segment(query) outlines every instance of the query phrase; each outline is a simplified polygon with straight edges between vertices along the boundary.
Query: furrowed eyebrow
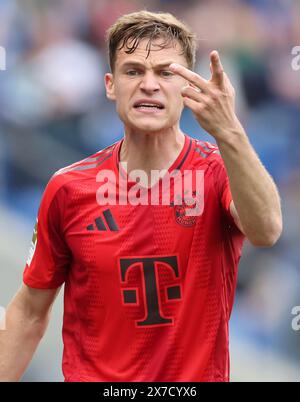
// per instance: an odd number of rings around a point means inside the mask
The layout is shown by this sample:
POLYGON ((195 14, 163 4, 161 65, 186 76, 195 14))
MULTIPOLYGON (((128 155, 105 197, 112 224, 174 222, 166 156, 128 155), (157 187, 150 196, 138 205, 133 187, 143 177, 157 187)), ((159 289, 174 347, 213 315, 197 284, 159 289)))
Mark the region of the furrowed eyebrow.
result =
MULTIPOLYGON (((122 68, 135 67, 145 68, 145 65, 142 63, 133 61, 131 62, 127 62, 125 63, 121 66, 122 68)), ((169 65, 173 63, 173 61, 169 61, 167 62, 163 62, 165 63, 158 64, 154 66, 154 69, 159 69, 169 67, 169 65)))

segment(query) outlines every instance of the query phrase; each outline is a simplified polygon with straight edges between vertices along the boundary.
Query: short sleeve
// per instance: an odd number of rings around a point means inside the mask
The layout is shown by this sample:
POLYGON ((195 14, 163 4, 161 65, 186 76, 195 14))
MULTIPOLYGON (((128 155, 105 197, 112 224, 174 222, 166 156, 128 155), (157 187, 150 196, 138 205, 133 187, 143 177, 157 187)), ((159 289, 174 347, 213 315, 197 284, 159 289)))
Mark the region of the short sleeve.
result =
POLYGON ((64 239, 62 223, 65 203, 64 200, 64 187, 57 188, 54 177, 49 183, 43 195, 38 214, 37 221, 35 226, 29 254, 23 276, 23 280, 25 284, 33 288, 44 289, 54 289, 62 285, 66 278, 71 258, 71 253, 64 239))

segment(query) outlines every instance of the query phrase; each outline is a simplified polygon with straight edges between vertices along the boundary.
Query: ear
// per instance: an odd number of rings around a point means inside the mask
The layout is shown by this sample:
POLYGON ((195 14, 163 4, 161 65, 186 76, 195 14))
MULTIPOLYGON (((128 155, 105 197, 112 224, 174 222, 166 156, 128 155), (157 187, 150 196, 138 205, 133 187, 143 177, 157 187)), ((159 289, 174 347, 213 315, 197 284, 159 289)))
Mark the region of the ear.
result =
POLYGON ((105 81, 106 95, 109 100, 115 101, 116 99, 114 91, 114 79, 113 74, 109 73, 106 73, 104 79, 105 77, 105 81))

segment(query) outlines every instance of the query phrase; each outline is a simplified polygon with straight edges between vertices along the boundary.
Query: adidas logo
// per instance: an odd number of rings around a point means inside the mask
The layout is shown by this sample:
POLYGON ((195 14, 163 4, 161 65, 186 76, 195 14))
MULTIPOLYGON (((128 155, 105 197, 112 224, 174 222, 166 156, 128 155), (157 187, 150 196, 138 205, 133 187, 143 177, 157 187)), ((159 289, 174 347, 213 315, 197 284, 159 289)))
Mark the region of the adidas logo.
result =
POLYGON ((95 219, 95 225, 93 224, 87 226, 87 230, 90 231, 96 231, 94 230, 103 231, 119 231, 119 229, 114 219, 110 210, 111 209, 106 209, 108 210, 103 211, 103 220, 101 216, 95 219))

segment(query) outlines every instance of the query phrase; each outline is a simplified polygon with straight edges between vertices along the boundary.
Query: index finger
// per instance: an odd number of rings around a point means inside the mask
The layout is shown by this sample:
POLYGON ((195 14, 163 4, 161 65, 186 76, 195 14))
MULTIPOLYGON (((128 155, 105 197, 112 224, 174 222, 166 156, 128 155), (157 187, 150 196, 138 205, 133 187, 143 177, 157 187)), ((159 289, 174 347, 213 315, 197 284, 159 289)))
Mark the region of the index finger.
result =
POLYGON ((190 70, 183 66, 176 63, 172 63, 169 67, 170 71, 182 77, 203 91, 205 91, 208 87, 208 81, 206 80, 198 74, 190 70))

